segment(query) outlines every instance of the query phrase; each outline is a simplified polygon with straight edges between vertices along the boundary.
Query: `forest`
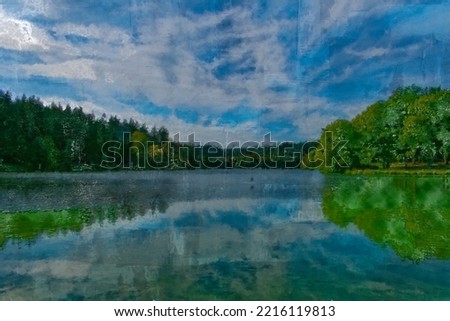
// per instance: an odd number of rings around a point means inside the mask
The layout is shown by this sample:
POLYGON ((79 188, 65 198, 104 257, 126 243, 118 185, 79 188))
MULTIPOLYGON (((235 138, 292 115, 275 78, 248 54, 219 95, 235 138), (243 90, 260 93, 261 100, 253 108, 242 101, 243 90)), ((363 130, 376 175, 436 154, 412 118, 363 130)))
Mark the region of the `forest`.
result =
POLYGON ((343 172, 348 169, 387 169, 395 165, 406 169, 419 164, 429 168, 434 166, 447 167, 449 162, 450 146, 450 90, 438 88, 423 88, 416 86, 409 86, 395 90, 386 101, 378 101, 356 116, 351 120, 338 119, 324 128, 320 140, 320 145, 330 145, 331 136, 334 144, 340 141, 348 142, 339 149, 323 149, 314 151, 314 157, 325 160, 320 168, 325 172, 343 172), (333 161, 334 158, 342 161, 333 161))
POLYGON ((223 147, 215 145, 198 145, 171 140, 165 126, 150 128, 132 119, 123 120, 115 116, 96 117, 91 113, 85 113, 81 107, 62 106, 53 103, 46 107, 36 96, 12 98, 9 92, 0 91, 0 171, 73 171, 130 169, 134 170, 149 169, 239 168, 318 168, 327 173, 344 172, 349 169, 387 169, 392 166, 410 168, 421 164, 426 167, 448 167, 450 148, 450 90, 438 88, 422 88, 415 85, 396 89, 387 100, 374 103, 351 120, 339 119, 325 127, 319 140, 310 142, 288 142, 267 146, 263 143, 236 147, 223 147))
POLYGON ((150 128, 132 119, 122 120, 115 116, 96 118, 94 114, 85 113, 81 107, 62 106, 53 103, 46 107, 36 96, 13 98, 9 92, 0 91, 0 171, 17 172, 42 171, 88 171, 111 170, 180 169, 213 168, 299 168, 301 164, 301 152, 308 144, 301 143, 286 143, 278 144, 274 147, 268 147, 258 143, 238 147, 232 146, 225 147, 211 144, 199 145, 189 142, 181 142, 170 139, 168 129, 163 126, 150 128))
MULTIPOLYGON (((108 120, 105 115, 98 119, 92 114, 85 113, 81 107, 61 106, 53 103, 49 106, 45 106, 38 98, 22 96, 13 100, 9 92, 0 92, 0 171, 59 171, 94 170, 98 169, 104 157, 102 147, 105 142, 112 141, 123 141, 124 133, 141 133, 157 144, 169 140, 169 134, 167 129, 163 127, 158 128, 154 127, 150 130, 144 125, 132 120, 120 120, 112 115, 108 120)), ((128 159, 129 155, 124 155, 126 161, 133 161, 128 159)))

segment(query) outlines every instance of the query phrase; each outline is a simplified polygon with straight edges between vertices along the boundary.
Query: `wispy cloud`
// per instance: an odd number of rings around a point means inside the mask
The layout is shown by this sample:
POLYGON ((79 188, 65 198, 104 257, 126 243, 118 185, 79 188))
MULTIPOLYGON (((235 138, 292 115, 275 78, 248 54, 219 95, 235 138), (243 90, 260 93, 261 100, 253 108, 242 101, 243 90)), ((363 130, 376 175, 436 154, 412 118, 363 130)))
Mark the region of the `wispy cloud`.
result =
POLYGON ((161 122, 174 132, 199 131, 206 138, 231 135, 254 137, 270 131, 282 138, 297 140, 316 137, 326 123, 339 117, 349 117, 372 101, 384 98, 399 84, 439 85, 450 86, 449 67, 450 29, 446 24, 447 3, 411 0, 391 1, 310 0, 256 1, 241 0, 234 3, 201 1, 160 2, 143 0, 77 3, 66 0, 56 3, 44 0, 22 1, 4 3, 0 10, 0 49, 7 53, 2 59, 9 64, 1 68, 0 86, 13 89, 16 93, 33 88, 32 94, 61 97, 60 87, 73 92, 67 99, 97 105, 111 113, 133 114, 146 122, 161 122), (246 109, 251 118, 240 116, 236 111, 246 109), (17 52, 17 59, 12 58, 12 52, 17 52), (40 86, 35 79, 43 79, 40 86))
POLYGON ((64 78, 70 80, 75 79, 97 80, 96 74, 93 68, 94 62, 93 60, 83 59, 78 60, 72 60, 66 61, 62 63, 50 64, 45 64, 23 65, 26 72, 32 75, 37 75, 55 78, 64 78))

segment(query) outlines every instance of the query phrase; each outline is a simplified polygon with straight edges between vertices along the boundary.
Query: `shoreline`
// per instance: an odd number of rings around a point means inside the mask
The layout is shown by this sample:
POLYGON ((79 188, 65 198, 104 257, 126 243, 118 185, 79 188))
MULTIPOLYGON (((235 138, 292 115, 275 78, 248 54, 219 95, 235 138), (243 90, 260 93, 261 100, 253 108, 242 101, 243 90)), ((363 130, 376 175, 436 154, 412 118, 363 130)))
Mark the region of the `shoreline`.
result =
POLYGON ((356 175, 363 176, 440 176, 444 177, 450 175, 450 168, 428 169, 416 169, 412 168, 410 169, 356 169, 348 170, 344 171, 343 175, 354 176, 358 176, 356 175))
POLYGON ((81 173, 88 174, 102 173, 104 174, 108 173, 112 174, 117 173, 140 173, 163 172, 182 172, 205 171, 231 171, 235 170, 240 171, 259 171, 263 172, 270 171, 317 171, 326 176, 410 176, 450 176, 450 168, 413 168, 403 169, 399 168, 381 169, 348 169, 341 173, 324 172, 319 169, 301 168, 249 168, 235 167, 233 168, 172 168, 150 169, 135 169, 113 170, 84 170, 62 171, 0 171, 0 175, 29 174, 77 174, 81 173))

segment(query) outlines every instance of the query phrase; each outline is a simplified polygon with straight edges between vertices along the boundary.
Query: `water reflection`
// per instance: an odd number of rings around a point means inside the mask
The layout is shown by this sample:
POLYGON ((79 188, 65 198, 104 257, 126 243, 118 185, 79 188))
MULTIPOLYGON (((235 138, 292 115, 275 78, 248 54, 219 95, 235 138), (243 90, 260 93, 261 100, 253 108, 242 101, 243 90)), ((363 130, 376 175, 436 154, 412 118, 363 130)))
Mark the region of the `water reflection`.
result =
MULTIPOLYGON (((356 215, 351 216, 345 207, 366 196, 359 181, 361 195, 355 192, 344 182, 329 180, 315 172, 281 171, 198 171, 192 172, 170 172, 76 175, 32 175, 0 177, 0 204, 3 211, 0 215, 0 299, 83 300, 330 300, 385 299, 450 299, 449 262, 436 254, 441 260, 424 260, 420 265, 401 259, 387 247, 378 246, 381 242, 357 224, 356 215)), ((426 187, 439 199, 446 194, 438 188, 426 187)), ((388 200, 382 209, 395 208, 395 202, 388 200)), ((446 202, 439 215, 448 215, 446 202)), ((396 233, 397 241, 401 241, 401 233, 396 233)), ((383 184, 366 182, 367 186, 383 184)), ((382 205, 373 205, 379 212, 382 205)), ((433 204, 431 199, 424 208, 433 204)), ((374 224, 369 231, 378 229, 374 224)), ((422 199, 430 200, 431 194, 422 199)))
POLYGON ((397 254, 403 258, 415 261, 420 261, 431 258, 450 259, 450 200, 448 188, 442 178, 381 177, 359 178, 341 178, 329 179, 323 198, 323 206, 325 215, 333 222, 343 227, 353 223, 375 242, 391 247, 397 254))

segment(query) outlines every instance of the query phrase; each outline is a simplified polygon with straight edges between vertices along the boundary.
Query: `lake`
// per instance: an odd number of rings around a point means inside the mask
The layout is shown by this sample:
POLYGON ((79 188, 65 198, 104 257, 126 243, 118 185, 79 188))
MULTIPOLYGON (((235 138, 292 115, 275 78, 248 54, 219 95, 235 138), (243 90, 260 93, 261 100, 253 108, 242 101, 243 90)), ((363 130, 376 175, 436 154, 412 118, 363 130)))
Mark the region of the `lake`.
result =
POLYGON ((324 176, 315 171, 283 170, 200 170, 196 171, 171 171, 60 174, 56 173, 0 174, 0 300, 450 300, 450 202, 448 181, 441 177, 382 177, 324 176))

